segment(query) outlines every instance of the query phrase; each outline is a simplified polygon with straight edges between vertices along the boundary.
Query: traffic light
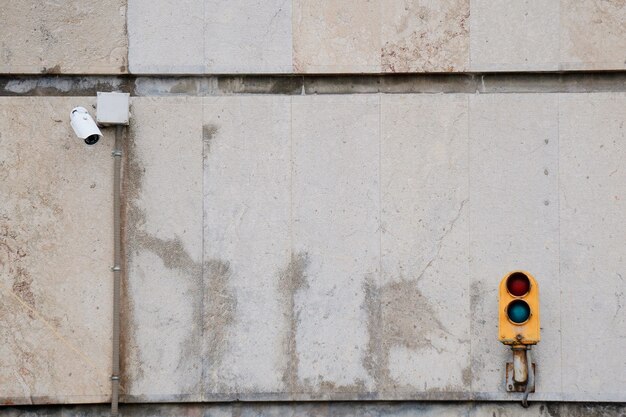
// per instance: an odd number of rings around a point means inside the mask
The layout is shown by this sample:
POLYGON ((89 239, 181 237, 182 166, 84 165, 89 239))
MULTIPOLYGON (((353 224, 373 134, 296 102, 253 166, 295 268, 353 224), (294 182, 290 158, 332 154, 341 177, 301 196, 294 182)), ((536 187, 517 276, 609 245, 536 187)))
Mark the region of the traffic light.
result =
POLYGON ((499 340, 506 345, 536 345, 540 340, 539 288, 536 281, 532 275, 524 271, 514 271, 507 274, 500 283, 499 292, 499 340))

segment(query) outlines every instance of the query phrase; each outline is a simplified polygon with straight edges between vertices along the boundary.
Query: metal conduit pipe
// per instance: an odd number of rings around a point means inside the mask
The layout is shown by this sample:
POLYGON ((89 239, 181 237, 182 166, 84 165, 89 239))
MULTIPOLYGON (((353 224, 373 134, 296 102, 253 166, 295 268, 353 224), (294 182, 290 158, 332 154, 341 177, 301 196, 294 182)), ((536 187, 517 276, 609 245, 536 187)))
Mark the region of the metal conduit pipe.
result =
POLYGON ((111 380, 112 384, 111 407, 111 417, 118 417, 119 388, 120 384, 120 304, 121 270, 121 166, 122 152, 121 145, 123 133, 123 126, 117 124, 115 135, 115 144, 112 154, 114 158, 114 182, 113 186, 114 222, 114 265, 112 269, 114 274, 113 289, 113 324, 112 347, 112 369, 111 380))
POLYGON ((522 404, 524 408, 529 407, 528 400, 528 396, 531 390, 535 383, 535 378, 534 371, 532 365, 531 350, 529 346, 526 350, 526 359, 527 365, 528 379, 526 383, 526 387, 523 395, 522 404))

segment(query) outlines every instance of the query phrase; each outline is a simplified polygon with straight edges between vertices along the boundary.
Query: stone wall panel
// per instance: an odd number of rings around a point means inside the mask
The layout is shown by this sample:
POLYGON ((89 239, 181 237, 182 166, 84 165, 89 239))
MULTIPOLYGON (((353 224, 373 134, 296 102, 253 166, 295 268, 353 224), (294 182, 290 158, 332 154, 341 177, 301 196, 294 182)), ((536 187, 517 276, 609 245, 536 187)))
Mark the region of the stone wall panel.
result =
POLYGON ((33 74, 39 73, 50 74, 118 74, 127 72, 128 44, 126 30, 126 0, 110 0, 91 2, 72 0, 51 2, 31 1, 8 1, 3 3, 0 12, 0 73, 33 74))

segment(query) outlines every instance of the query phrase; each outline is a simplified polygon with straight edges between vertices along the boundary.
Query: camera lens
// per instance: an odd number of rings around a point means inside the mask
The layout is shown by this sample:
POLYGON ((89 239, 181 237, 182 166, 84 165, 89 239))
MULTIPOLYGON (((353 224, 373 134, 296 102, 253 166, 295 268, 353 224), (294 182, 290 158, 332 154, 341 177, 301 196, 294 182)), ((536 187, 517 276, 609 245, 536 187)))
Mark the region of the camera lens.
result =
POLYGON ((95 134, 89 136, 84 140, 87 145, 92 145, 99 141, 99 136, 95 134))

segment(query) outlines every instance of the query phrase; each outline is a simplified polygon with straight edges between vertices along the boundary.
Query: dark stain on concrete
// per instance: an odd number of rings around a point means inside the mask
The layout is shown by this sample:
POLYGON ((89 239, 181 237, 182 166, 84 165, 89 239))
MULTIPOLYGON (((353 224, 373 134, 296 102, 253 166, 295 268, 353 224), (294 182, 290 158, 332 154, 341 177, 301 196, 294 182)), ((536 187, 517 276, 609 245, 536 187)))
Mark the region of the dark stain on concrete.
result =
POLYGON ((319 384, 318 390, 322 393, 343 394, 367 395, 368 391, 364 381, 361 379, 357 379, 353 384, 343 385, 337 384, 333 382, 324 380, 322 380, 319 384))
POLYGON ((183 78, 177 82, 170 88, 169 92, 173 94, 190 94, 194 95, 198 93, 199 89, 199 84, 197 80, 193 78, 183 78))
POLYGON ((202 272, 202 265, 194 261, 186 250, 182 241, 177 237, 170 239, 161 239, 144 232, 138 229, 135 234, 135 239, 133 243, 136 247, 150 251, 159 257, 162 261, 165 267, 169 269, 182 271, 192 276, 199 276, 202 272))
MULTIPOLYGON (((36 305, 36 299, 31 287, 33 280, 31 275, 22 262, 27 255, 26 250, 22 247, 18 241, 19 235, 9 225, 10 219, 5 215, 0 220, 7 223, 0 225, 0 266, 4 272, 13 277, 12 292, 24 303, 34 310, 36 305)), ((35 317, 32 311, 28 310, 28 314, 29 318, 34 319, 35 317)))
MULTIPOLYGON (((15 274, 13 278, 14 279, 12 287, 12 291, 25 303, 32 309, 36 308, 35 307, 35 297, 32 291, 31 286, 33 280, 27 270, 20 266, 15 267, 15 274)), ((28 314, 31 319, 35 318, 32 311, 28 311, 28 314)))
POLYGON ((45 66, 41 72, 43 74, 61 74, 62 72, 62 70, 60 64, 57 64, 57 65, 47 68, 45 66))
POLYGON ((211 391, 218 389, 224 391, 228 389, 220 380, 219 375, 216 381, 209 378, 205 373, 210 369, 215 370, 219 369, 224 354, 228 347, 228 330, 234 323, 236 319, 237 301, 236 294, 230 285, 232 271, 229 263, 218 259, 209 259, 204 261, 203 284, 203 306, 202 310, 203 338, 205 342, 203 358, 203 381, 211 391))
POLYGON ((462 380, 464 387, 464 388, 468 389, 472 386, 471 385, 473 378, 472 368, 470 363, 463 369, 462 374, 462 380))
POLYGON ((292 254, 287 266, 279 273, 279 290, 285 306, 284 309, 285 320, 287 327, 283 341, 283 348, 285 359, 285 366, 283 372, 282 380, 286 389, 291 393, 300 391, 298 379, 298 358, 296 342, 296 335, 300 312, 297 308, 295 298, 297 293, 308 286, 306 272, 309 262, 308 254, 303 252, 292 254))
POLYGON ((122 237, 121 242, 122 263, 120 301, 120 313, 121 317, 120 326, 120 396, 122 400, 132 391, 132 385, 134 380, 130 374, 130 368, 135 370, 135 378, 141 379, 145 375, 138 359, 138 342, 135 338, 137 325, 133 318, 133 313, 136 307, 135 301, 131 295, 128 280, 129 276, 128 272, 130 249, 129 241, 134 238, 135 231, 145 222, 143 214, 133 202, 138 198, 144 171, 138 159, 134 142, 135 136, 134 126, 132 122, 122 143, 123 153, 122 163, 121 220, 122 237))
MULTIPOLYGON (((218 259, 210 259, 203 262, 195 260, 186 249, 181 239, 176 236, 166 239, 158 237, 146 232, 146 212, 139 204, 145 171, 134 140, 134 132, 131 126, 128 138, 125 142, 125 155, 123 195, 124 216, 123 217, 124 248, 125 259, 130 260, 141 251, 148 251, 159 257, 166 268, 182 272, 190 281, 190 287, 196 289, 189 294, 189 301, 193 306, 193 323, 184 342, 178 366, 182 369, 188 369, 188 362, 200 357, 202 369, 202 377, 195 389, 199 392, 204 392, 206 381, 210 374, 207 369, 217 369, 225 352, 228 328, 235 322, 237 304, 236 295, 230 284, 232 272, 229 263, 218 259)), ((134 302, 128 291, 128 287, 124 284, 123 301, 124 326, 122 328, 122 375, 129 375, 123 371, 132 363, 138 378, 143 375, 142 364, 138 352, 138 341, 134 338, 138 324, 133 320, 134 302)), ((132 381, 123 381, 122 385, 126 382, 126 389, 130 388, 132 381)), ((124 282, 129 277, 124 273, 124 282)))
MULTIPOLYGON (((369 340, 363 363, 365 368, 375 381, 379 392, 398 390, 410 390, 415 388, 401 386, 390 376, 389 363, 389 356, 392 348, 398 346, 412 350, 429 349, 442 350, 433 344, 433 340, 455 337, 447 331, 445 325, 439 319, 428 298, 423 295, 418 287, 418 280, 414 279, 394 281, 378 287, 372 277, 367 277, 364 286, 366 296, 364 308, 367 313, 369 340)), ((469 378, 467 370, 463 370, 463 383, 469 378)), ((460 387, 449 387, 442 390, 456 391, 460 387)), ((426 392, 434 390, 426 388, 426 392)), ((443 389, 433 389, 438 392, 443 389)))
POLYGON ((376 284, 372 275, 367 275, 364 284, 365 301, 364 308, 367 314, 368 336, 368 343, 363 362, 364 367, 379 387, 384 386, 389 379, 389 373, 387 367, 387 359, 384 355, 383 348, 383 320, 381 300, 381 292, 376 284))
POLYGON ((213 140, 219 131, 219 127, 213 124, 204 124, 203 127, 203 155, 208 155, 211 151, 211 145, 213 140))
POLYGON ((223 76, 217 76, 217 82, 218 90, 225 94, 276 94, 297 95, 301 93, 303 82, 303 77, 299 76, 281 76, 259 75, 252 76, 248 75, 244 76, 225 75, 223 76))

